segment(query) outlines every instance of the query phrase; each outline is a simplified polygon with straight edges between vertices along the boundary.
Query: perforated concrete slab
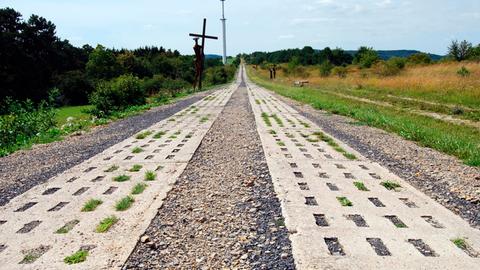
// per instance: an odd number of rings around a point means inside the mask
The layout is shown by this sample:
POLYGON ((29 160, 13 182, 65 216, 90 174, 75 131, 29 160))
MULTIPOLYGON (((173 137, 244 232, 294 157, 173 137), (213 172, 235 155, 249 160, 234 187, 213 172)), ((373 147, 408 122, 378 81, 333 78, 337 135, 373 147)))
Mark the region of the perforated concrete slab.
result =
POLYGON ((479 231, 472 228, 462 219, 432 200, 380 165, 370 161, 346 145, 328 135, 313 123, 263 89, 248 81, 249 96, 277 195, 281 201, 285 222, 290 234, 295 262, 299 269, 477 269, 480 264, 480 235, 479 231), (464 239, 468 246, 466 251, 457 247, 451 239, 464 239), (393 183, 402 186, 389 191, 382 183, 390 188, 393 183))
POLYGON ((134 136, 106 150, 100 154, 34 188, 13 200, 5 206, 0 208, 0 269, 117 269, 121 267, 156 213, 167 193, 184 169, 202 140, 238 85, 237 83, 216 92, 193 105, 167 119, 163 120, 134 136), (85 262, 73 265, 66 265, 64 259, 80 250, 87 250, 89 254, 85 262), (114 216, 119 220, 104 233, 96 232, 96 228, 102 220, 114 216), (116 211, 116 204, 123 198, 133 196, 134 202, 126 211, 116 211), (103 201, 93 212, 82 212, 85 203, 92 199, 103 201), (134 195, 132 190, 138 183, 147 185, 142 193, 134 195), (147 181, 146 176, 147 171, 155 176, 152 181, 147 181))

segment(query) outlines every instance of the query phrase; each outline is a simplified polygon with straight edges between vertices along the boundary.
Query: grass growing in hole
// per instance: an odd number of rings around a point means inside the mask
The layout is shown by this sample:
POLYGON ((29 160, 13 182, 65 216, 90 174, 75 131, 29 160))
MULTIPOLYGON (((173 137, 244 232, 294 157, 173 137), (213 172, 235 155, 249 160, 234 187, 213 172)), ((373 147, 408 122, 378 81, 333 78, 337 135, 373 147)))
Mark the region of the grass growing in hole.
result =
POLYGON ((200 123, 204 123, 208 121, 209 119, 209 118, 205 116, 200 119, 200 123))
POLYGON ((149 185, 147 185, 143 183, 139 183, 135 185, 132 190, 131 194, 134 195, 138 195, 144 192, 144 191, 147 187, 149 185))
POLYGON ((122 182, 129 181, 131 177, 127 175, 122 175, 115 177, 113 180, 116 182, 122 182))
POLYGON ((104 233, 108 231, 113 225, 117 223, 119 219, 115 216, 111 216, 104 219, 98 224, 95 231, 98 233, 104 233))
POLYGON ((23 259, 22 258, 21 264, 30 264, 32 263, 39 258, 39 256, 35 254, 26 254, 23 259))
POLYGON ((292 135, 294 134, 286 133, 286 137, 289 138, 293 138, 296 136, 292 135))
POLYGON ((345 157, 350 160, 356 160, 357 158, 354 154, 348 153, 343 153, 344 157, 345 157))
POLYGON ((176 135, 172 135, 168 138, 171 139, 175 139, 178 137, 176 135))
POLYGON ((56 231, 54 232, 57 234, 66 234, 74 228, 80 221, 78 220, 74 220, 72 221, 67 223, 67 224, 60 228, 56 231))
POLYGON ((285 143, 280 141, 276 143, 280 146, 285 146, 285 143))
POLYGON ((153 133, 151 131, 147 131, 142 133, 141 133, 136 136, 135 138, 138 139, 144 139, 153 133))
POLYGON ((365 186, 363 182, 355 182, 353 183, 358 190, 363 191, 369 191, 369 189, 365 186))
POLYGON ((461 249, 465 249, 467 248, 467 244, 465 239, 463 238, 456 238, 451 240, 457 247, 461 249))
POLYGON ((135 147, 132 151, 132 153, 136 154, 140 153, 144 151, 143 149, 139 147, 135 147))
POLYGON ((271 115, 271 116, 275 121, 278 125, 278 126, 282 127, 284 126, 282 120, 275 114, 271 115))
POLYGON ((345 197, 337 197, 337 199, 340 203, 342 206, 347 207, 347 206, 349 207, 353 206, 353 203, 345 197))
POLYGON ((180 135, 182 131, 178 131, 173 134, 175 135, 180 135))
POLYGON ((153 181, 155 180, 157 176, 155 172, 151 171, 147 171, 145 174, 145 180, 148 181, 153 181))
POLYGON ((303 122, 299 120, 300 124, 304 126, 306 128, 310 128, 310 125, 307 123, 303 122))
POLYGON ((261 103, 261 101, 257 99, 255 100, 256 104, 260 105, 261 103))
POLYGON ((159 132, 158 132, 152 137, 155 139, 159 139, 163 137, 166 133, 167 132, 161 131, 159 132))
POLYGON ((305 139, 309 142, 314 143, 319 142, 319 139, 306 138, 308 139, 305 139))
POLYGON ((134 201, 135 201, 133 197, 132 196, 128 196, 121 199, 121 200, 116 203, 115 208, 118 211, 124 211, 130 208, 134 201))
POLYGON ((87 201, 84 205, 81 211, 84 212, 90 212, 94 211, 97 207, 103 203, 101 200, 94 199, 90 199, 92 200, 87 201))
POLYGON ((276 226, 280 227, 284 227, 285 225, 285 220, 283 217, 278 219, 275 221, 276 226))
POLYGON ((171 118, 167 121, 170 122, 174 122, 176 120, 173 118, 171 118))
POLYGON ((86 261, 87 257, 89 254, 90 253, 86 250, 80 250, 75 253, 71 255, 64 258, 64 262, 69 265, 76 264, 86 261))
POLYGON ((192 136, 191 134, 187 134, 185 137, 186 138, 188 139, 193 137, 192 136))
POLYGON ((111 172, 115 171, 119 169, 119 166, 115 165, 113 165, 106 170, 103 172, 111 172))
POLYGON ((395 190, 402 187, 401 186, 401 185, 395 182, 389 181, 386 181, 379 183, 388 190, 395 190))
POLYGON ((144 167, 141 165, 136 164, 132 166, 133 167, 128 170, 131 172, 138 172, 144 167))
POLYGON ((267 126, 270 127, 272 126, 271 122, 267 113, 263 112, 261 115, 262 118, 267 126))
POLYGON ((277 134, 275 130, 269 130, 269 134, 276 135, 277 134))
POLYGON ((394 223, 395 227, 400 228, 409 228, 402 222, 398 222, 394 223))

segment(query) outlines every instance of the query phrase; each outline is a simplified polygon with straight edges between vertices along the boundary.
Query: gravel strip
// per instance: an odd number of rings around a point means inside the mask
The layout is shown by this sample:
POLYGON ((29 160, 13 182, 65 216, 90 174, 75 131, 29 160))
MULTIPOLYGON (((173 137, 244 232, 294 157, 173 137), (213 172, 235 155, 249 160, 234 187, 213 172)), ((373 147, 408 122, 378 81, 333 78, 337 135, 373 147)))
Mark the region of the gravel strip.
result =
POLYGON ((196 102, 216 90, 211 90, 204 92, 198 93, 183 99, 175 103, 152 109, 142 114, 117 121, 105 126, 94 128, 92 131, 80 136, 71 136, 62 141, 56 142, 46 145, 41 145, 35 146, 30 150, 20 151, 6 157, 0 158, 0 206, 6 205, 10 200, 36 186, 61 173, 70 168, 75 166, 110 147, 122 141, 140 131, 170 116, 196 102))
POLYGON ((162 207, 133 252, 123 269, 220 269, 224 268, 235 269, 295 269, 287 232, 284 225, 279 202, 275 194, 260 140, 256 131, 253 113, 248 102, 247 92, 243 85, 236 91, 222 113, 216 121, 175 186, 168 195, 162 207))
POLYGON ((346 143, 366 157, 380 164, 407 181, 413 186, 420 190, 470 223, 472 227, 480 229, 480 169, 464 165, 461 161, 453 157, 428 148, 422 147, 397 135, 374 128, 356 124, 353 119, 337 115, 333 115, 314 109, 310 106, 286 98, 273 93, 278 98, 298 110, 300 114, 314 122, 327 132, 346 143))

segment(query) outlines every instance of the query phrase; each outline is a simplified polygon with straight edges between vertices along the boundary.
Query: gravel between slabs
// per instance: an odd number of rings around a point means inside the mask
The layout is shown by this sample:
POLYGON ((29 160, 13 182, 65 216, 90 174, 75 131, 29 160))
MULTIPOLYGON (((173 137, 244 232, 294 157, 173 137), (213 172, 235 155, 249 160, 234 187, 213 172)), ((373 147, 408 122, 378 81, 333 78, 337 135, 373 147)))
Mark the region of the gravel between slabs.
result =
POLYGON ((123 269, 289 269, 294 269, 294 264, 287 232, 284 226, 279 202, 275 194, 260 140, 257 133, 253 113, 248 102, 247 91, 241 86, 233 95, 222 113, 209 131, 184 172, 164 202, 161 208, 125 265, 123 269))
POLYGON ((198 93, 171 104, 152 109, 142 114, 117 121, 105 126, 94 128, 92 131, 80 136, 75 136, 69 137, 62 141, 56 142, 50 144, 34 146, 31 150, 20 151, 6 157, 0 158, 0 206, 4 205, 17 196, 40 184, 74 166, 75 166, 110 147, 120 142, 142 130, 170 116, 196 102, 215 90, 198 93))
POLYGON ((407 181, 412 185, 469 222, 472 227, 480 229, 480 168, 471 167, 464 164, 456 158, 428 148, 422 147, 397 135, 374 128, 358 124, 355 120, 343 116, 333 115, 314 109, 310 106, 286 98, 271 92, 278 98, 297 109, 301 114, 314 122, 327 132, 346 143, 369 159, 379 163, 407 181))

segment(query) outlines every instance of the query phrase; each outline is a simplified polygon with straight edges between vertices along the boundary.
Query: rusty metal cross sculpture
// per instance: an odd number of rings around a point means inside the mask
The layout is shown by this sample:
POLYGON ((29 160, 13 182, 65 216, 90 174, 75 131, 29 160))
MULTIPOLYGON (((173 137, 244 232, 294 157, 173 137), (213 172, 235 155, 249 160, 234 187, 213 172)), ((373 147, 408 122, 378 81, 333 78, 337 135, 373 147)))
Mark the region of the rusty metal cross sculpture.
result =
POLYGON ((206 24, 207 20, 205 19, 204 18, 203 25, 203 30, 202 34, 196 34, 190 33, 189 36, 194 37, 195 43, 194 49, 196 57, 195 62, 196 73, 194 85, 194 90, 198 83, 198 89, 201 90, 202 88, 202 78, 204 67, 204 63, 205 57, 204 53, 205 43, 205 39, 213 39, 217 41, 218 37, 212 36, 207 36, 206 33, 206 24), (198 39, 200 39, 201 37, 201 45, 198 44, 198 39))

